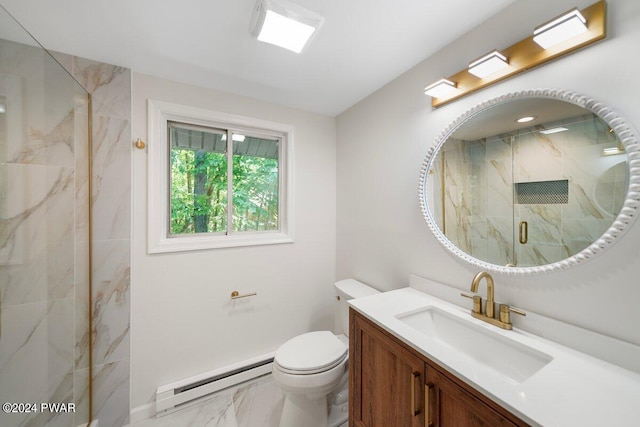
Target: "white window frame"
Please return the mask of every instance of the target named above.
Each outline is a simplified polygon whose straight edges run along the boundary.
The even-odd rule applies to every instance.
[[[293,193],[293,149],[294,127],[290,125],[220,112],[162,101],[148,99],[148,209],[147,213],[148,223],[147,249],[149,254],[247,246],[289,243],[294,241],[293,224],[294,210]],[[223,128],[240,132],[251,129],[262,134],[274,136],[283,140],[279,149],[279,201],[278,230],[272,231],[217,233],[201,233],[190,235],[169,235],[170,202],[169,191],[170,179],[168,125],[168,121],[218,128]]]

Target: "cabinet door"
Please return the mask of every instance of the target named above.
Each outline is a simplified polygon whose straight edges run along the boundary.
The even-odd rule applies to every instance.
[[[515,424],[496,410],[497,406],[493,408],[468,392],[461,386],[435,368],[427,364],[425,368],[426,376],[426,398],[428,402],[427,425],[435,427],[503,427],[521,426],[526,424]]]
[[[350,319],[350,427],[424,427],[424,361],[415,354],[393,339],[388,334],[359,316],[352,309]]]

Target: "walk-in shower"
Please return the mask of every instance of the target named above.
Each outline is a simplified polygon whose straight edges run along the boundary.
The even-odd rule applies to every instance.
[[[90,309],[91,281],[90,148],[90,97],[83,87],[0,6],[0,288],[1,308],[0,343],[0,400],[4,405],[0,414],[0,425],[4,427],[33,426],[57,426],[74,427],[84,425],[91,419],[91,342]]]

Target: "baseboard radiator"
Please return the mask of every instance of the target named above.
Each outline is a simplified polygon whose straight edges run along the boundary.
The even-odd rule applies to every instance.
[[[161,416],[172,412],[182,405],[221,390],[266,374],[271,372],[275,353],[269,353],[260,356],[197,375],[189,378],[158,387],[156,393],[156,415]]]

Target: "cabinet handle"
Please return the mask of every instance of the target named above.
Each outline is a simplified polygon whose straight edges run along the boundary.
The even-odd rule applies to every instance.
[[[520,221],[519,226],[519,242],[522,244],[526,244],[528,241],[528,225],[527,221]]]
[[[425,407],[425,427],[430,427],[434,425],[431,421],[430,406],[430,391],[434,384],[430,382],[425,384],[425,403],[424,401]]]
[[[412,372],[411,375],[411,416],[414,417],[416,416],[420,413],[419,409],[416,409],[417,405],[416,404],[416,379],[420,378],[420,373],[418,372]]]

